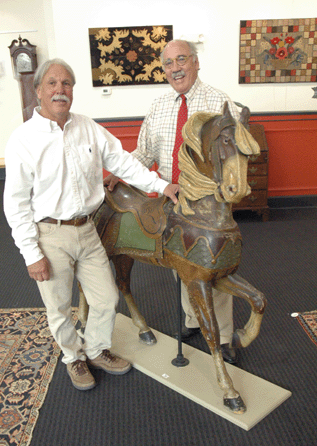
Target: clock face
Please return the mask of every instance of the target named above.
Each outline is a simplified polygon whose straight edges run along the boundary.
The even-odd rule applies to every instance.
[[[19,53],[16,59],[16,64],[17,72],[25,72],[32,71],[32,62],[30,56],[24,53]]]

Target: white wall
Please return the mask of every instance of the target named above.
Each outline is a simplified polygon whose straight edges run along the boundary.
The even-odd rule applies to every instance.
[[[12,41],[19,39],[19,32],[13,31],[35,31],[33,32],[21,32],[21,37],[27,39],[33,44],[37,46],[37,54],[39,62],[45,60],[48,56],[47,43],[46,16],[43,5],[44,1],[49,7],[51,2],[43,0],[31,0],[27,1],[21,0],[0,0],[0,158],[4,158],[4,150],[6,142],[11,133],[19,124],[23,122],[22,113],[21,101],[18,82],[14,78],[9,47]]]
[[[112,87],[112,96],[101,96],[101,87],[92,87],[88,32],[88,28],[99,27],[166,25],[173,25],[175,38],[203,34],[205,38],[204,44],[199,44],[200,79],[228,93],[231,98],[249,106],[252,112],[316,111],[317,99],[312,99],[313,93],[312,87],[317,85],[309,83],[287,84],[238,85],[239,56],[239,30],[240,20],[253,19],[294,18],[317,17],[317,0],[306,0],[302,2],[294,0],[268,0],[262,4],[253,0],[244,0],[240,2],[233,0],[218,2],[211,0],[136,0],[88,0],[0,0],[0,31],[36,29],[38,32],[21,35],[37,46],[39,64],[47,58],[60,57],[66,60],[74,69],[77,80],[74,93],[73,111],[97,118],[144,116],[154,98],[163,93],[170,87],[166,85],[148,86],[122,86]],[[22,122],[22,114],[17,83],[13,78],[8,47],[17,34],[0,34],[0,62],[4,67],[3,73],[0,77],[0,158],[4,156],[5,144],[13,128]]]

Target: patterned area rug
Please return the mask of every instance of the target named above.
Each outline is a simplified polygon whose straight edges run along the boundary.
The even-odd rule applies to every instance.
[[[43,307],[33,309],[0,309],[0,446],[26,446],[30,444],[32,433],[39,415],[39,410],[43,403],[59,357],[60,350],[50,333],[47,322],[46,311]]]
[[[312,341],[317,345],[317,310],[312,311],[300,313],[299,312],[296,318]]]

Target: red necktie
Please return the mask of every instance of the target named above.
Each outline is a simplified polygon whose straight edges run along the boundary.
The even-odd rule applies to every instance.
[[[180,96],[182,99],[182,103],[179,110],[178,115],[176,133],[174,149],[172,154],[173,158],[172,177],[172,183],[177,185],[180,172],[178,165],[178,153],[180,147],[183,142],[182,133],[182,129],[187,120],[187,115],[188,113],[185,94]]]

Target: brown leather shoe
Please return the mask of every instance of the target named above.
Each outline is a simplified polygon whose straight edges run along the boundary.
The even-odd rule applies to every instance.
[[[87,362],[90,367],[97,369],[101,369],[108,373],[116,375],[122,375],[128,372],[132,368],[131,364],[127,361],[112,354],[111,354],[109,350],[105,349],[102,353],[93,360],[87,358]]]
[[[94,378],[90,372],[87,365],[86,361],[79,360],[67,364],[67,372],[71,379],[73,385],[76,389],[81,390],[89,390],[95,387],[96,383]]]

